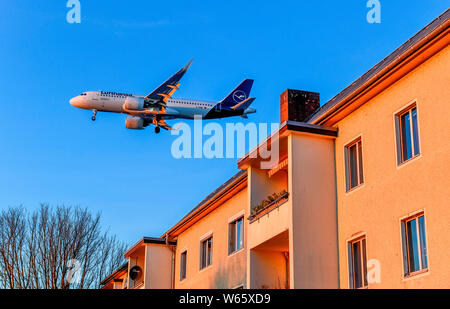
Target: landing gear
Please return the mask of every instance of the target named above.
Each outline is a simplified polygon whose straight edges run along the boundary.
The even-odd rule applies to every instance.
[[[158,127],[155,127],[155,132],[156,134],[160,133],[160,127],[156,126]]]
[[[97,110],[94,109],[93,111],[93,115],[91,119],[93,120],[91,121],[95,121],[96,119]]]

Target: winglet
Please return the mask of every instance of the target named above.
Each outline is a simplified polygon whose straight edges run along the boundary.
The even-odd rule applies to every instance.
[[[187,71],[189,68],[194,59],[191,59],[183,68],[182,70],[185,71]]]

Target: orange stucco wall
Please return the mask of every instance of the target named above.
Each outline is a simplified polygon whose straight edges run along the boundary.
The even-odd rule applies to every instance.
[[[338,196],[340,284],[342,288],[349,288],[346,241],[358,233],[367,233],[367,259],[378,259],[381,267],[381,282],[369,284],[369,288],[415,288],[450,287],[450,267],[448,261],[450,254],[450,237],[448,230],[450,219],[450,131],[447,127],[450,123],[450,48],[447,47],[335,125],[339,128],[339,136],[336,141],[337,189]],[[400,220],[409,214],[424,209],[425,215],[428,252],[429,272],[406,279],[403,276],[403,269]],[[397,166],[394,114],[414,101],[417,105],[420,142],[421,152],[420,156],[401,166]],[[364,174],[364,185],[346,194],[345,181],[344,146],[358,136],[362,138]]]
[[[290,244],[290,250],[291,288],[338,288],[338,279],[336,223],[336,210],[334,148],[334,139],[318,135],[302,134],[291,134],[289,138],[289,184],[291,215],[291,226],[289,238]]]
[[[167,289],[171,288],[172,277],[172,261],[173,255],[171,247],[165,245],[157,244],[145,244],[145,255],[144,284],[143,288],[148,289]]]
[[[203,218],[178,236],[177,241],[175,275],[175,288],[234,288],[242,285],[246,286],[246,270],[247,222],[247,189],[245,188],[233,196],[223,204]],[[228,256],[228,230],[229,220],[239,214],[244,214],[244,248]],[[213,256],[211,265],[201,270],[199,269],[200,239],[209,233],[213,234]],[[187,270],[186,279],[180,281],[180,254],[187,249]]]

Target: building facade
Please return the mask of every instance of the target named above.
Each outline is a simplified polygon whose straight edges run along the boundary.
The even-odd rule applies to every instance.
[[[142,240],[127,252],[129,277],[134,266],[133,278],[139,277],[138,285],[128,277],[127,284],[111,285],[116,276],[112,274],[103,281],[105,288],[265,288],[450,288],[450,267],[447,262],[450,251],[450,131],[445,128],[450,122],[450,11],[446,11],[404,44],[320,108],[317,94],[302,91],[288,90],[281,95],[281,128],[238,161],[239,172],[210,195],[160,238]],[[262,167],[267,149],[276,145],[280,158],[272,165]]]

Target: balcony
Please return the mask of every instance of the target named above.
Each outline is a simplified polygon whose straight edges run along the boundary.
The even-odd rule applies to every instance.
[[[274,193],[268,197],[259,204],[252,206],[251,210],[251,214],[248,218],[251,224],[260,218],[265,215],[276,209],[288,201],[289,193],[283,189],[280,193]]]
[[[290,265],[289,260],[290,256],[289,249],[289,231],[286,230],[260,244],[256,247],[250,250],[249,256],[250,260],[249,279],[250,288],[259,289],[286,289],[290,288]]]
[[[128,289],[167,289],[172,287],[173,269],[173,249],[177,242],[171,241],[167,241],[162,238],[144,237],[124,254],[125,258],[129,260]]]
[[[141,247],[136,250],[129,256],[128,285],[128,289],[138,289],[143,288],[144,284],[144,280],[145,276],[144,277],[145,263],[145,247]]]

